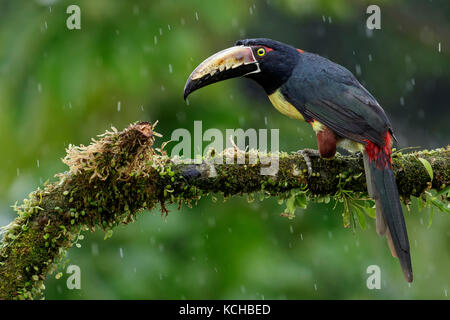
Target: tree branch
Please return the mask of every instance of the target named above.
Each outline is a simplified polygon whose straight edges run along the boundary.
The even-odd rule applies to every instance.
[[[116,225],[133,221],[137,213],[145,209],[152,210],[160,203],[161,210],[167,214],[166,205],[173,203],[190,205],[209,193],[221,193],[225,196],[263,192],[266,196],[290,197],[292,190],[302,190],[311,198],[322,196],[334,196],[344,189],[359,195],[367,196],[362,159],[337,155],[332,161],[311,157],[314,175],[308,179],[305,161],[300,155],[283,153],[277,154],[279,161],[279,169],[276,175],[261,175],[261,168],[267,167],[262,160],[267,155],[256,151],[245,152],[234,149],[226,149],[223,153],[206,158],[199,164],[188,164],[176,159],[170,159],[165,152],[152,148],[156,134],[152,124],[145,122],[131,125],[123,131],[108,131],[88,146],[69,147],[64,161],[69,167],[69,171],[57,175],[58,181],[46,184],[43,188],[35,191],[19,206],[15,206],[18,215],[12,223],[2,228],[3,238],[0,249],[0,299],[30,299],[42,296],[44,277],[56,269],[56,265],[66,250],[74,244],[82,231],[100,227],[109,234]],[[440,192],[450,184],[450,147],[430,151],[424,151],[407,154],[394,153],[393,160],[395,173],[400,195],[406,200],[411,196],[422,196],[430,187]],[[260,160],[253,164],[226,164],[240,155],[247,159],[255,157]],[[433,175],[432,182],[428,172],[418,158],[423,158],[431,164]],[[216,159],[223,156],[224,164],[211,164]]]

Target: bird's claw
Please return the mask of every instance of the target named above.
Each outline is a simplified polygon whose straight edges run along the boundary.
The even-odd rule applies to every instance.
[[[302,156],[307,166],[308,174],[308,178],[310,178],[311,177],[313,172],[312,169],[311,161],[310,156],[316,156],[320,157],[320,154],[318,150],[310,149],[304,149],[302,150],[298,150],[297,153],[298,154]]]

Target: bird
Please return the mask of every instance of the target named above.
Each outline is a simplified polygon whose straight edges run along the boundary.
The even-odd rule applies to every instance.
[[[392,165],[391,149],[394,136],[392,126],[384,110],[373,96],[356,78],[348,69],[321,56],[272,39],[263,38],[237,40],[235,45],[214,54],[198,65],[188,77],[184,90],[184,100],[193,92],[208,85],[231,78],[244,77],[256,81],[264,90],[273,106],[281,113],[293,119],[305,121],[311,125],[316,134],[318,148],[317,152],[323,158],[333,158],[338,146],[353,152],[362,152],[368,193],[375,200],[376,214],[376,231],[380,236],[385,235],[392,255],[399,261],[406,282],[413,282],[413,276],[408,235]]]

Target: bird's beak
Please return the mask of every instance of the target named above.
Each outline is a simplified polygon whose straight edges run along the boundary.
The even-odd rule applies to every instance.
[[[251,47],[245,46],[235,46],[221,51],[208,58],[204,61],[192,72],[187,81],[184,90],[184,99],[186,99],[189,94],[203,87],[213,83],[232,78],[243,76],[252,73],[260,72],[259,65],[255,58]]]

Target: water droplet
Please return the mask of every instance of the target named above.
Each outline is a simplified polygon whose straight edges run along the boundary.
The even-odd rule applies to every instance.
[[[121,258],[123,258],[123,249],[121,248],[119,248],[119,253]]]
[[[167,27],[170,32],[171,28],[170,24],[167,25],[167,26]]]
[[[37,163],[37,167],[39,168],[40,167],[40,163],[38,158]]]
[[[173,73],[173,69],[171,64],[169,64],[169,73]]]
[[[96,243],[92,243],[91,248],[91,252],[93,256],[97,256],[99,255],[99,251],[98,244]]]
[[[119,100],[117,106],[117,111],[120,112],[121,108],[121,103]]]
[[[303,236],[301,232],[300,235],[300,239],[303,240]]]
[[[195,17],[198,22],[199,18],[198,12],[195,12]]]
[[[157,45],[158,44],[158,40],[156,34],[154,37],[154,44]]]
[[[159,28],[159,33],[161,37],[163,35],[163,31],[162,28]]]
[[[317,291],[317,285],[318,284],[314,283],[314,290]]]
[[[441,52],[441,42],[439,42],[438,45],[438,52]]]

